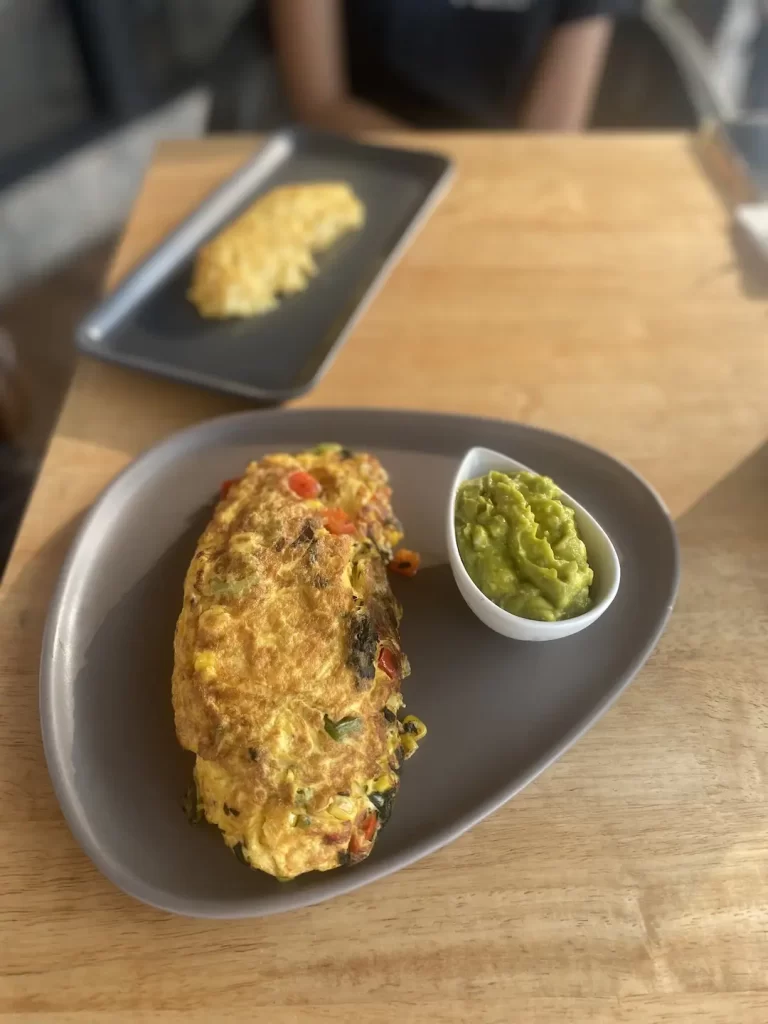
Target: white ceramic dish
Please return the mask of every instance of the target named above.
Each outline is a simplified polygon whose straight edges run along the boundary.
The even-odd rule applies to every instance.
[[[564,491],[561,495],[561,501],[575,510],[577,526],[587,548],[588,558],[595,575],[592,591],[594,603],[589,611],[579,616],[554,622],[542,622],[518,616],[504,610],[487,598],[471,579],[462,561],[456,541],[454,515],[456,496],[460,484],[494,470],[506,472],[537,471],[502,454],[483,447],[476,447],[469,450],[461,462],[453,481],[448,502],[446,528],[446,543],[451,567],[458,589],[469,607],[486,626],[509,638],[528,641],[543,641],[563,638],[581,631],[596,621],[612,603],[618,591],[620,580],[620,565],[616,551],[609,537],[592,515]]]

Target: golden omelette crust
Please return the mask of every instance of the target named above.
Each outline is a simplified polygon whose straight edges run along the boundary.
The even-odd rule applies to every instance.
[[[318,271],[313,254],[326,250],[346,233],[361,227],[365,219],[365,207],[349,186],[342,181],[288,186],[277,188],[262,196],[244,213],[199,251],[195,263],[188,297],[204,318],[247,317],[277,308],[279,296],[303,291]]]
[[[332,867],[370,852],[373,802],[396,789],[400,729],[392,714],[400,705],[400,679],[408,665],[400,649],[398,626],[400,611],[389,586],[385,564],[402,533],[390,507],[386,473],[376,459],[328,446],[313,453],[272,455],[249,465],[243,479],[230,488],[201,539],[186,577],[183,608],[176,629],[173,697],[178,741],[197,755],[195,777],[200,811],[222,830],[226,842],[250,865],[283,877]],[[307,470],[323,488],[316,499],[299,499],[287,482],[295,470]],[[333,534],[325,527],[325,508],[342,508],[358,528],[354,536]],[[394,655],[394,679],[377,665],[383,645]],[[327,729],[352,720],[337,739]]]

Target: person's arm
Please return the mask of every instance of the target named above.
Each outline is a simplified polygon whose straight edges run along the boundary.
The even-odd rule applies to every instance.
[[[606,15],[565,22],[556,28],[543,50],[528,94],[520,114],[519,127],[534,131],[579,131],[587,126],[597,88],[600,82],[613,30],[613,20]]]
[[[302,121],[337,131],[352,132],[369,129],[397,129],[405,126],[383,111],[352,96],[349,88],[345,48],[342,0],[271,0],[270,9],[274,36],[282,78],[293,110]]]

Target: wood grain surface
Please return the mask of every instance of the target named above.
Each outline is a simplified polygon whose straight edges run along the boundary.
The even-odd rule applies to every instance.
[[[47,604],[64,555],[84,511],[111,477],[142,449],[175,429],[242,403],[92,362],[81,361],[0,594],[0,1022],[143,1022],[263,1021],[280,1024],[360,1018],[366,1021],[605,1024],[764,1024],[768,1019],[768,795],[768,532],[765,527],[768,477],[766,304],[743,295],[722,212],[682,136],[511,137],[497,135],[402,137],[453,153],[460,173],[453,189],[405,257],[306,406],[367,404],[477,413],[522,420],[577,435],[630,462],[653,482],[678,517],[684,567],[681,598],[660,648],[622,700],[578,745],[522,794],[453,845],[388,879],[324,905],[265,920],[223,923],[180,919],[137,904],[106,881],[80,851],[61,817],[44,764],[37,719],[37,662]],[[145,182],[113,268],[113,282],[254,148],[253,139],[164,144]]]

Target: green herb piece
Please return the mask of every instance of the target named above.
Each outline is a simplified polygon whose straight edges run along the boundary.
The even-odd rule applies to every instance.
[[[228,579],[223,577],[215,576],[209,580],[207,589],[211,595],[219,597],[226,596],[236,597],[240,596],[248,590],[255,582],[255,577],[253,575],[240,579]]]
[[[245,854],[243,842],[237,842],[232,848],[234,854],[238,861],[247,866],[251,865]]]
[[[182,808],[189,822],[194,825],[201,823],[204,819],[204,815],[202,807],[199,800],[196,784],[194,778],[190,783],[188,788],[182,801]]]
[[[368,799],[376,810],[381,827],[387,824],[391,814],[394,798],[396,794],[396,788],[393,788],[383,793],[376,792],[369,794]]]
[[[327,733],[336,741],[340,742],[349,736],[359,732],[362,727],[362,720],[357,717],[347,717],[335,722],[326,715],[324,717],[324,727]]]
[[[318,455],[337,454],[340,460],[345,460],[353,457],[353,452],[347,448],[342,447],[339,443],[323,443],[316,446],[311,450],[312,454]]]

